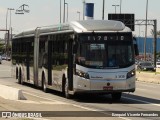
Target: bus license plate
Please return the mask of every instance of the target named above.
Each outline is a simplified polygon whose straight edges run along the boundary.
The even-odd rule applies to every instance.
[[[113,90],[113,86],[105,86],[104,85],[103,90]]]

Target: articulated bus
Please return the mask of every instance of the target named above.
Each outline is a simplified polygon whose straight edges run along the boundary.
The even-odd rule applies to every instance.
[[[55,26],[40,27],[22,32],[19,34],[15,35],[12,41],[12,65],[14,75],[17,80],[19,84],[28,83],[32,84],[43,89],[45,92],[49,89],[51,89],[63,92],[66,98],[69,98],[78,93],[85,94],[83,93],[96,94],[111,94],[113,99],[118,100],[121,98],[122,92],[135,92],[135,49],[134,45],[135,43],[132,35],[132,31],[121,22],[117,21],[101,20],[86,20],[84,21],[74,21],[67,24],[63,24]]]

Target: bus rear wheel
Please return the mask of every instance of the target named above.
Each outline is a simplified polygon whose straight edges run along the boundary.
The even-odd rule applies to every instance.
[[[22,72],[23,71],[19,70],[18,83],[23,85],[24,84],[23,81],[22,76]]]
[[[42,89],[46,94],[48,91],[46,84],[45,76],[43,74],[42,79]]]
[[[119,101],[121,99],[122,93],[120,92],[116,93],[112,93],[111,96],[112,94],[112,99],[115,101]]]

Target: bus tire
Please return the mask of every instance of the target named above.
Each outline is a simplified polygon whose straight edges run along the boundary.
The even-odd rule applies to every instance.
[[[42,89],[46,94],[48,91],[46,84],[46,80],[44,74],[42,76]]]
[[[18,81],[19,84],[21,84],[22,77],[21,70],[19,70]]]
[[[65,83],[64,88],[65,86],[64,91],[65,96],[67,99],[71,99],[73,97],[71,96],[73,95],[69,94],[68,83],[66,80]]]
[[[16,80],[18,80],[18,68],[16,68]]]
[[[112,94],[112,99],[115,101],[119,101],[121,98],[122,93],[120,92],[116,92],[118,93],[112,93],[111,96]]]
[[[24,83],[22,77],[22,72],[20,68],[19,72],[18,81],[18,83],[23,85]]]

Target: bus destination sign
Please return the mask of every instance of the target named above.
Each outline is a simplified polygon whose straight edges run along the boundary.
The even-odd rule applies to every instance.
[[[132,35],[130,34],[98,34],[94,35],[90,34],[83,34],[85,35],[81,35],[80,38],[81,41],[132,41]]]

